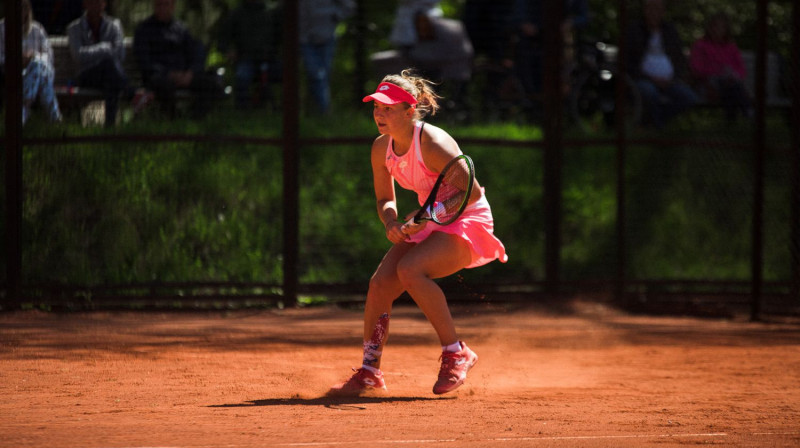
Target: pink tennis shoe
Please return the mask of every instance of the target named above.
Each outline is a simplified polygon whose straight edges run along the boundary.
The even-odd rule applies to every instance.
[[[327,394],[329,396],[360,396],[366,394],[386,391],[383,373],[379,371],[376,373],[362,367],[358,369],[354,369],[355,373],[345,382],[332,387]]]
[[[442,394],[450,392],[461,386],[466,381],[467,372],[478,362],[478,357],[472,350],[468,348],[464,342],[460,341],[461,346],[461,350],[457,352],[444,352],[441,356],[441,365],[437,381],[433,388],[433,394]]]

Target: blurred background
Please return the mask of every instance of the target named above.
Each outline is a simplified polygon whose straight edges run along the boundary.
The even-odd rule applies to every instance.
[[[637,309],[722,314],[745,310],[751,317],[796,315],[800,307],[800,160],[797,63],[800,58],[798,5],[789,0],[299,0],[22,0],[3,1],[3,107],[1,307],[60,309],[162,307],[240,307],[362,301],[368,280],[389,245],[376,214],[368,152],[376,133],[370,105],[360,102],[387,75],[410,67],[437,83],[442,109],[426,120],[449,131],[473,160],[494,212],[497,236],[505,243],[510,258],[442,280],[452,301],[537,301],[579,294]],[[418,207],[413,196],[401,194],[401,214]]]

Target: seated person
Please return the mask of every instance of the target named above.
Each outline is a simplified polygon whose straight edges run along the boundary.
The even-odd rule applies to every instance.
[[[399,72],[404,68],[411,67],[420,72],[423,76],[443,85],[443,91],[448,102],[444,106],[457,107],[454,101],[465,96],[463,91],[472,76],[473,58],[474,53],[471,41],[462,22],[458,20],[441,17],[433,10],[419,10],[414,16],[415,29],[417,34],[412,45],[375,53],[371,58],[377,73]]]
[[[417,35],[415,27],[415,16],[417,12],[423,12],[429,15],[438,16],[442,16],[442,10],[440,6],[441,0],[398,0],[391,32],[390,31],[389,40],[393,47],[402,49],[410,46],[416,43],[417,39]]]
[[[697,103],[697,96],[688,83],[688,63],[683,53],[683,44],[673,24],[664,19],[665,11],[664,0],[644,0],[643,18],[632,25],[627,32],[626,60],[627,71],[636,84],[641,95],[646,117],[655,128],[662,128],[668,121]]]
[[[205,51],[202,44],[191,35],[185,25],[174,17],[176,0],[153,0],[154,13],[137,26],[134,37],[134,51],[142,76],[145,87],[153,91],[163,110],[171,116],[176,115],[175,98],[177,89],[189,89],[193,97],[192,115],[197,118],[207,115],[214,103],[221,95],[222,89],[215,76],[205,72]]]
[[[83,0],[85,11],[81,18],[75,20],[68,26],[68,36],[71,54],[78,67],[77,85],[81,87],[96,88],[102,90],[105,96],[105,126],[114,126],[116,119],[120,94],[126,89],[128,82],[122,65],[125,54],[122,26],[118,19],[105,15],[106,0]]]
[[[219,39],[219,49],[234,67],[234,99],[237,108],[246,108],[259,105],[261,101],[268,100],[268,83],[273,79],[280,77],[279,64],[279,55],[281,31],[279,19],[279,9],[266,4],[263,0],[243,0],[240,4],[221,25]],[[259,80],[257,96],[251,96],[251,89],[255,80]]]
[[[745,86],[746,70],[741,53],[732,36],[729,21],[725,14],[716,14],[710,18],[706,25],[705,35],[693,44],[690,55],[690,65],[694,78],[698,84],[698,89],[708,102],[724,105],[728,121],[734,121],[738,112],[747,118],[752,116],[751,98]]]
[[[46,111],[51,122],[59,122],[63,120],[53,86],[54,78],[53,51],[48,41],[48,37],[42,25],[32,19],[31,5],[29,0],[22,0],[21,5],[22,21],[22,65],[23,69],[22,78],[23,89],[22,96],[23,107],[22,112],[22,124],[26,123],[30,117],[32,104],[38,99],[41,105]],[[0,65],[5,73],[5,19],[1,19],[0,24]]]
[[[415,24],[417,32],[417,42],[409,47],[406,55],[413,65],[437,81],[451,80],[465,82],[471,78],[472,70],[473,47],[461,21],[441,17],[424,12],[416,12],[415,17]]]

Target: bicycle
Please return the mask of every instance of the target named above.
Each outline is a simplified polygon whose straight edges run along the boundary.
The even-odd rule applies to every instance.
[[[584,41],[578,43],[574,64],[569,74],[568,114],[570,119],[584,131],[593,132],[603,129],[613,129],[616,115],[616,86],[618,81],[622,79],[624,83],[625,101],[625,126],[634,126],[640,122],[642,115],[642,100],[634,81],[628,76],[620,77],[616,63],[618,48],[603,42]]]

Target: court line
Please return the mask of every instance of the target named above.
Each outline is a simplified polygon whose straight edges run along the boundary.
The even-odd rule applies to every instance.
[[[530,437],[512,437],[477,439],[418,439],[396,440],[374,440],[307,442],[273,443],[268,446],[299,447],[366,445],[387,445],[427,444],[465,442],[504,442],[537,441],[582,440],[608,440],[656,438],[685,438],[708,437],[729,437],[728,433],[720,432],[718,433],[692,433],[682,434],[678,433],[656,434],[605,435],[591,436],[552,436]],[[232,444],[228,445],[198,446],[192,445],[191,448],[245,448],[252,447],[252,444]],[[756,432],[742,435],[756,436],[761,435],[800,435],[800,432]],[[126,448],[189,448],[180,444],[179,446],[147,446],[125,447]]]
[[[459,442],[508,442],[531,441],[577,440],[604,440],[634,438],[669,438],[692,437],[727,437],[728,433],[695,433],[691,434],[660,434],[626,435],[586,436],[565,436],[521,437],[497,438],[477,439],[473,440],[467,439],[439,439],[417,440],[380,440],[340,442],[308,442],[282,443],[274,444],[274,446],[301,447],[326,446],[334,446],[362,444],[404,444],[415,443],[419,444],[434,443]]]

